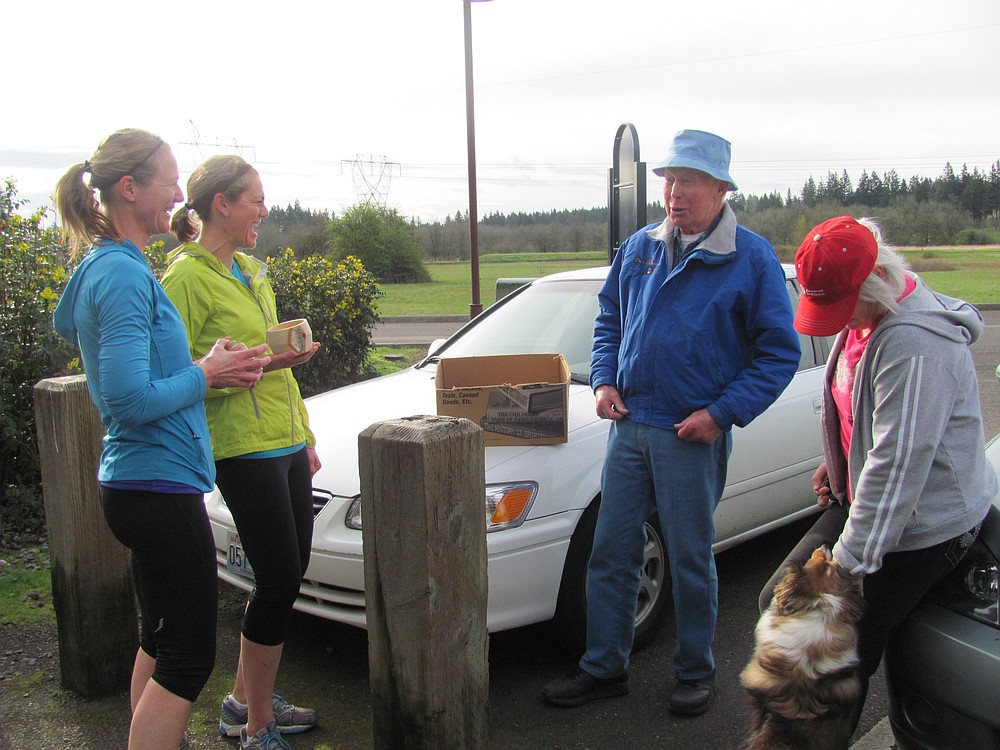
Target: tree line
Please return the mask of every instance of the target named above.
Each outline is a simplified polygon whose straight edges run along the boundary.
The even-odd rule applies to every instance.
[[[894,169],[880,174],[864,170],[854,186],[846,170],[839,175],[830,171],[824,180],[817,182],[811,175],[797,196],[789,190],[784,198],[776,192],[761,196],[743,196],[737,193],[731,202],[737,210],[750,211],[799,206],[812,207],[826,203],[831,203],[844,206],[885,207],[911,196],[918,203],[942,202],[955,204],[970,215],[974,223],[978,225],[986,218],[995,217],[1000,208],[1000,159],[986,172],[975,167],[970,171],[965,164],[957,175],[950,162],[946,164],[942,175],[935,179],[913,176],[907,181],[901,178]]]
[[[937,178],[914,176],[904,181],[893,168],[880,174],[874,170],[864,170],[855,182],[845,170],[817,180],[810,176],[797,193],[776,191],[762,195],[734,193],[728,199],[743,225],[767,237],[778,248],[796,247],[807,228],[838,213],[871,216],[880,220],[891,243],[899,245],[974,244],[1000,244],[1000,158],[986,171],[964,165],[956,172],[949,161]],[[535,212],[487,213],[479,223],[479,254],[529,252],[602,251],[607,249],[607,207],[598,207]],[[300,254],[327,254],[336,248],[338,234],[343,237],[344,227],[332,212],[304,209],[298,203],[282,208],[275,207],[260,228],[257,253],[262,257],[290,247]],[[387,233],[398,237],[408,232],[415,241],[419,258],[426,261],[467,260],[470,256],[469,214],[460,210],[442,221],[420,222],[401,216],[395,209],[368,207],[365,218],[373,222],[381,217],[388,226]],[[647,206],[647,221],[651,223],[665,216],[662,202],[654,201]],[[405,254],[407,267],[415,265],[409,245]],[[358,247],[350,251],[361,258]]]

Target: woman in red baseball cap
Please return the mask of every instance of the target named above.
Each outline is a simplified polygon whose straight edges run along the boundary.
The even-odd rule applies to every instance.
[[[929,589],[956,565],[975,538],[997,489],[997,478],[986,460],[977,377],[969,347],[983,332],[983,319],[971,304],[935,292],[909,270],[905,259],[883,241],[881,230],[874,221],[843,216],[820,223],[806,235],[794,259],[802,294],[793,323],[798,331],[811,335],[837,335],[826,369],[821,422],[825,459],[813,476],[813,487],[823,513],[766,585],[759,600],[762,612],[770,603],[774,587],[788,565],[802,565],[819,545],[829,545],[840,568],[862,590],[867,611],[859,624],[859,671],[863,686],[851,730],[857,725],[870,676],[876,671],[889,637]]]

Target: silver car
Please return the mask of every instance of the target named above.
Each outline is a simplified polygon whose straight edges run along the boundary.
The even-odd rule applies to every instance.
[[[431,356],[403,371],[315,396],[306,402],[323,466],[314,478],[315,525],[311,558],[295,607],[299,610],[360,627],[366,627],[357,435],[376,422],[436,412],[434,373],[442,358],[523,353],[561,353],[570,365],[568,441],[560,445],[487,447],[484,508],[489,573],[488,628],[497,631],[558,618],[565,638],[582,643],[586,608],[586,571],[600,499],[600,479],[609,423],[598,419],[588,379],[597,295],[609,269],[605,267],[548,275],[510,294],[431,351]],[[715,515],[718,552],[817,511],[810,478],[821,459],[819,416],[823,367],[831,341],[802,335],[802,360],[794,379],[774,405],[745,429],[736,429],[726,491]],[[648,523],[644,573],[636,609],[638,645],[651,638],[670,605],[669,576],[660,528],[654,516]],[[207,501],[218,553],[219,577],[246,590],[253,584],[230,513],[216,491]],[[505,498],[528,491],[531,499],[513,519],[504,510]],[[800,294],[792,268],[785,267],[787,290],[794,307]]]
[[[979,537],[955,570],[931,591],[895,633],[886,650],[885,663],[890,723],[898,744],[903,750],[1000,750],[1000,607],[998,603],[998,563],[1000,559],[1000,498],[998,494],[983,525]],[[1000,436],[987,445],[987,457],[1000,475]]]

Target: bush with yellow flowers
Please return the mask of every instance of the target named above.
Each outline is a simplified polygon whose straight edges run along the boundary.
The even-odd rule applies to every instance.
[[[34,409],[34,385],[42,379],[81,371],[75,352],[53,329],[52,314],[67,281],[68,250],[53,227],[45,227],[46,212],[43,208],[25,217],[18,212],[27,202],[18,198],[14,182],[8,178],[0,189],[0,543],[17,534],[36,534],[41,532],[44,522],[40,491],[40,473]]]
[[[350,256],[335,262],[318,255],[296,258],[293,249],[287,248],[277,255],[267,257],[268,276],[276,295],[279,320],[307,318],[315,340],[323,345],[311,360],[294,371],[304,397],[356,382],[375,374],[366,371],[366,360],[371,347],[371,332],[378,321],[377,300],[383,294],[373,275],[366,270],[358,258]]]

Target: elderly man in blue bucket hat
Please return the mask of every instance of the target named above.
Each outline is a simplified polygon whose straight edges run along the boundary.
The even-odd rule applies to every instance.
[[[724,488],[734,425],[744,427],[772,403],[791,380],[801,356],[783,271],[770,242],[738,225],[725,194],[738,188],[729,173],[731,143],[716,135],[694,129],[677,132],[666,158],[652,170],[664,179],[666,218],[635,233],[621,245],[599,297],[590,375],[598,416],[611,421],[602,481],[602,497],[588,573],[586,650],[575,672],[548,682],[541,691],[549,703],[566,707],[628,694],[628,667],[635,629],[636,605],[644,557],[645,521],[657,512],[666,544],[672,580],[677,633],[673,664],[675,680],[667,704],[673,714],[696,715],[706,711],[714,695],[715,662],[712,649],[717,617],[717,577],[712,547],[715,537],[713,515]]]

